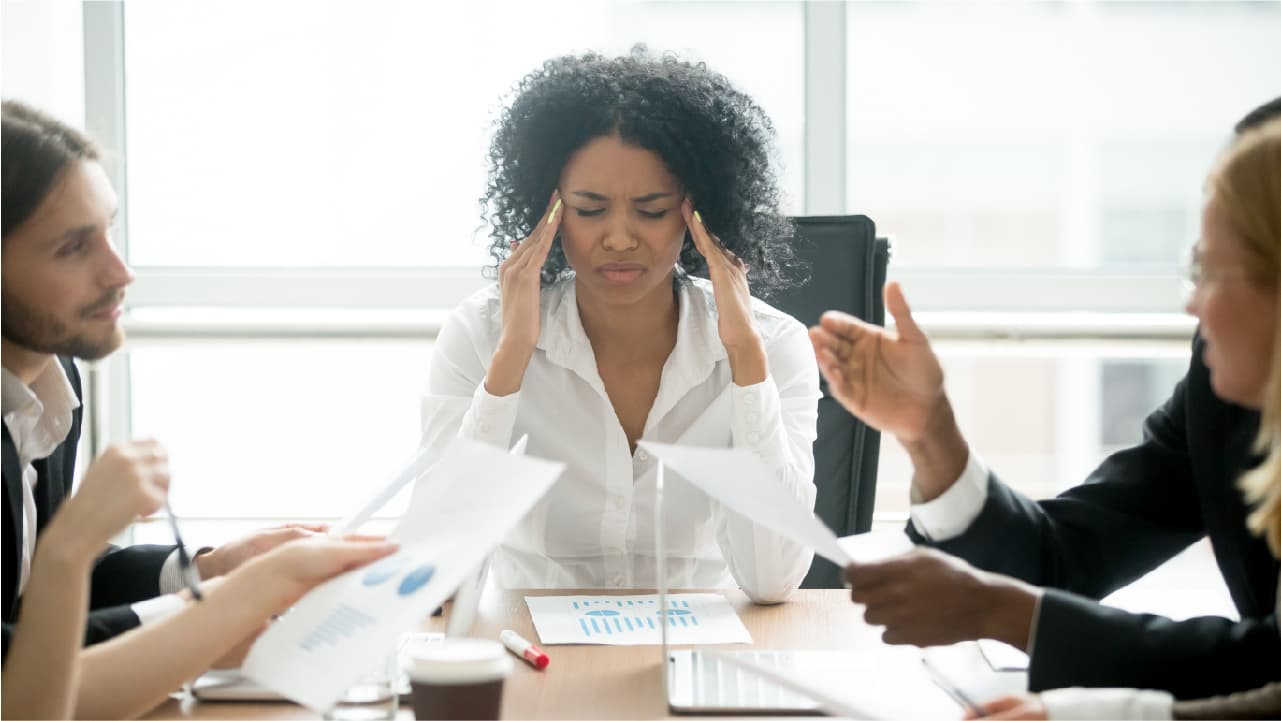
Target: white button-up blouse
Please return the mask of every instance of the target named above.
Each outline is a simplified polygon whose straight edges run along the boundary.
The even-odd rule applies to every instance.
[[[508,588],[655,588],[654,538],[655,460],[642,449],[633,454],[598,373],[592,348],[580,319],[572,277],[541,291],[541,335],[518,392],[499,398],[486,392],[484,380],[502,330],[498,286],[480,290],[457,308],[438,335],[422,407],[423,445],[441,447],[457,434],[507,448],[521,435],[528,434],[527,454],[563,462],[568,466],[560,480],[504,540],[493,558],[498,581]],[[727,354],[719,339],[713,290],[709,281],[694,279],[679,284],[677,344],[663,367],[658,392],[645,424],[643,439],[690,446],[752,448],[776,473],[778,482],[809,508],[815,501],[813,443],[816,436],[818,373],[807,331],[797,320],[753,298],[752,311],[767,354],[769,373],[764,382],[744,387],[733,384]],[[737,585],[758,603],[783,601],[801,582],[812,560],[811,551],[747,520],[711,501],[700,491],[668,474],[664,497],[664,540],[668,557],[668,583],[677,589]]]

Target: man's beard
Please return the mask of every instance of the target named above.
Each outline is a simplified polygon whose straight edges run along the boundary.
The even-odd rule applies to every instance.
[[[69,355],[82,360],[93,361],[105,357],[118,348],[123,341],[123,335],[118,326],[113,326],[99,338],[68,334],[68,325],[55,317],[31,307],[5,291],[0,291],[2,303],[0,332],[4,338],[19,346],[40,353]],[[121,292],[117,289],[79,314],[84,316],[118,302]]]

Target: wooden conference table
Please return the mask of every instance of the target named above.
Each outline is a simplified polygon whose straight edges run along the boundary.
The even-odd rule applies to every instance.
[[[552,661],[549,667],[541,672],[519,662],[504,688],[503,719],[648,719],[669,717],[662,690],[660,646],[585,646],[544,646]],[[724,592],[753,636],[753,647],[768,649],[853,650],[880,647],[880,629],[864,624],[861,607],[851,604],[847,590],[798,590],[788,603],[771,606],[753,605],[740,590],[729,590]],[[610,594],[601,590],[571,590],[503,591],[491,588],[485,593],[471,636],[496,639],[501,630],[509,627],[528,639],[538,639],[523,597],[530,595]],[[171,699],[144,717],[150,719],[274,719],[317,718],[313,712],[296,704],[280,702],[224,702],[182,703]],[[444,630],[444,619],[433,618],[424,630]],[[413,719],[412,708],[402,703],[398,719]]]

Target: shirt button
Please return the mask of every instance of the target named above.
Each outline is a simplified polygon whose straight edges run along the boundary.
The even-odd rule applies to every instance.
[[[748,391],[744,396],[745,400],[749,402],[754,402],[757,400],[757,396],[756,391]]]
[[[757,431],[753,431],[749,433],[749,440],[754,443],[760,441],[760,435]]]
[[[616,496],[613,500],[613,504],[616,509],[622,509],[625,505],[626,501],[625,497],[621,496]]]
[[[480,421],[477,425],[477,430],[481,433],[488,433],[490,429],[490,425],[484,421]]]
[[[747,421],[754,423],[758,421],[760,417],[758,413],[752,412],[747,415]]]
[[[648,462],[649,458],[649,454],[643,449],[638,451],[636,455],[636,459],[641,462]]]

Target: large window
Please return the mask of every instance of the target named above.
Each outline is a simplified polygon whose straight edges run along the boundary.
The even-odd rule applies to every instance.
[[[430,342],[358,340],[293,342],[273,341],[140,343],[130,349],[132,429],[137,436],[160,438],[170,450],[175,481],[171,500],[175,511],[183,515],[227,519],[329,518],[344,515],[392,477],[418,446],[419,403],[430,356]]]
[[[501,2],[433,3],[414,0],[278,0],[256,3],[191,2],[127,3],[124,14],[130,260],[140,266],[221,266],[334,267],[477,266],[487,258],[477,202],[485,187],[488,141],[500,104],[521,77],[551,57],[588,50],[620,55],[636,44],[709,63],[758,99],[777,125],[784,183],[796,210],[802,207],[803,63],[802,11],[800,3],[636,2]]]
[[[1062,2],[992,3],[900,2],[847,5],[847,208],[868,214],[897,238],[895,262],[899,267],[1067,268],[1170,272],[1197,233],[1201,184],[1210,161],[1239,117],[1281,89],[1281,4],[1260,2],[1144,3]]]

